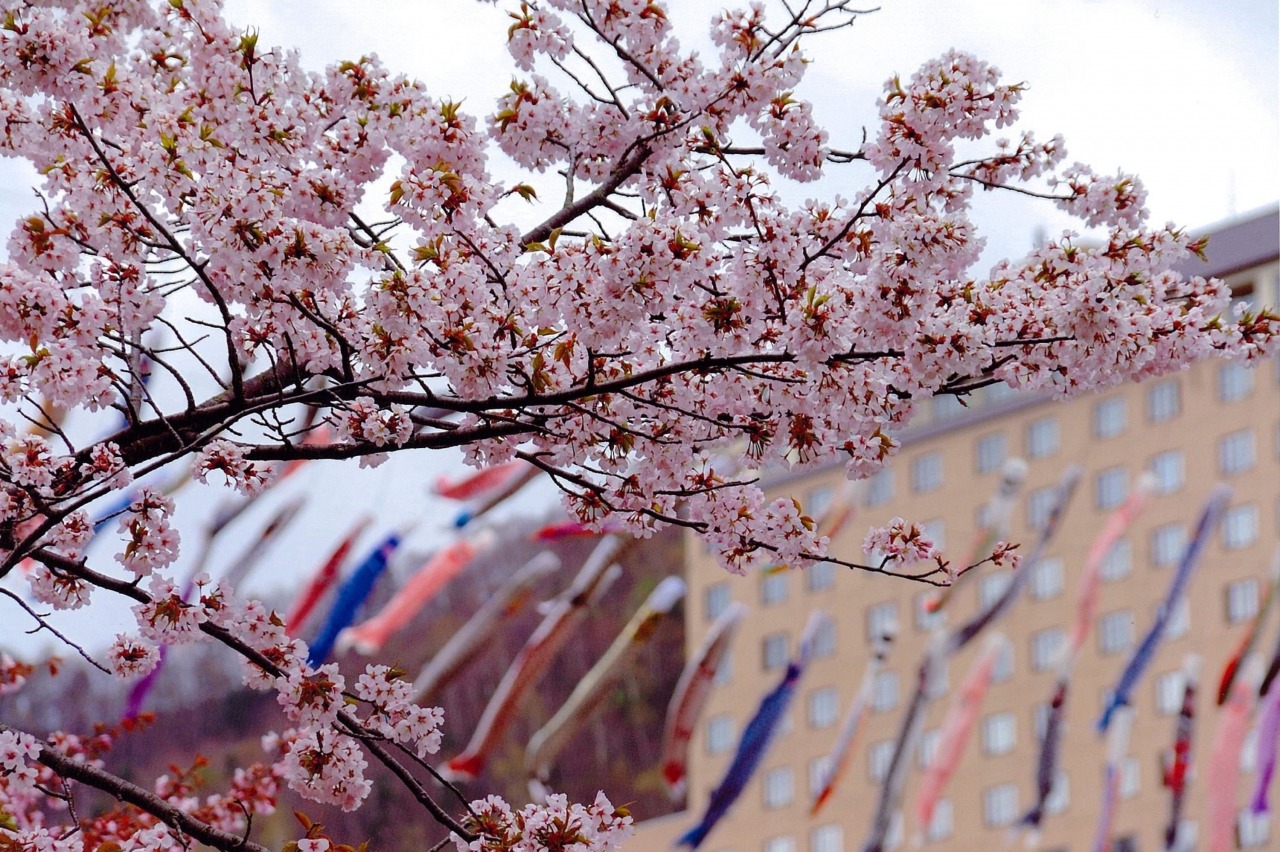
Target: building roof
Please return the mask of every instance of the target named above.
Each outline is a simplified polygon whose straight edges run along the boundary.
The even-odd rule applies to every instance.
[[[1222,277],[1243,269],[1276,260],[1280,255],[1280,204],[1228,222],[1197,230],[1211,237],[1206,251],[1207,262],[1194,257],[1177,266],[1177,270],[1185,274]]]

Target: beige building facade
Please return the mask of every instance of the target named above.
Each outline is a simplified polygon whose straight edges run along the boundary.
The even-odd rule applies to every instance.
[[[1146,470],[1157,480],[1149,506],[1107,558],[1095,625],[1072,676],[1057,785],[1038,840],[1041,850],[1090,849],[1100,808],[1106,746],[1093,728],[1109,689],[1154,618],[1190,529],[1215,482],[1232,487],[1231,503],[1157,655],[1133,695],[1135,725],[1121,773],[1112,849],[1162,850],[1171,797],[1161,782],[1160,757],[1171,746],[1182,693],[1181,669],[1188,653],[1201,655],[1203,664],[1184,839],[1203,835],[1207,762],[1220,713],[1214,700],[1220,673],[1266,598],[1269,568],[1280,542],[1280,358],[1252,368],[1221,362],[1062,403],[987,387],[964,407],[952,399],[938,399],[927,423],[911,427],[895,460],[861,493],[857,515],[834,542],[834,553],[858,554],[865,529],[898,516],[921,522],[951,558],[963,558],[979,529],[979,511],[993,493],[1006,458],[1025,458],[1029,473],[1011,519],[1009,538],[1029,549],[1057,482],[1071,464],[1085,471],[1062,527],[1016,603],[997,626],[1011,641],[931,826],[914,824],[914,802],[941,720],[980,649],[971,646],[948,663],[947,691],[931,700],[894,832],[896,844],[943,850],[1023,846],[1013,824],[1033,804],[1039,736],[1054,683],[1053,661],[1074,620],[1085,553],[1099,528]],[[739,801],[700,847],[711,852],[831,852],[862,847],[931,626],[920,605],[933,589],[907,580],[830,568],[743,578],[726,575],[695,540],[688,543],[687,649],[691,654],[720,610],[735,599],[750,607],[690,746],[687,810],[642,824],[628,850],[665,849],[698,820],[760,698],[776,684],[812,610],[831,614],[835,632],[823,637],[791,703],[785,724]],[[1280,216],[1272,209],[1210,231],[1209,261],[1188,271],[1225,278],[1240,301],[1280,305]],[[817,817],[808,813],[837,730],[869,662],[870,636],[891,621],[899,631],[841,786]],[[940,617],[959,624],[999,591],[1009,575],[988,567],[961,585]],[[794,495],[813,514],[843,485],[841,468],[776,479],[771,489]],[[1245,816],[1238,826],[1242,848],[1278,848],[1280,826]],[[1238,799],[1242,810],[1253,778],[1248,745],[1242,758]],[[1274,615],[1258,648],[1269,659],[1277,639]]]

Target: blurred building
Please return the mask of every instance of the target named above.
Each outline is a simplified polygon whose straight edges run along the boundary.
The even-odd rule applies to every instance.
[[[1023,594],[997,627],[1010,638],[1012,653],[1001,660],[968,744],[930,826],[915,825],[911,815],[925,762],[955,691],[980,649],[971,646],[950,662],[947,693],[932,700],[895,828],[895,843],[941,849],[1005,848],[1015,823],[1034,801],[1038,741],[1053,686],[1055,656],[1073,622],[1084,555],[1094,535],[1145,470],[1155,475],[1157,494],[1106,560],[1097,620],[1072,677],[1058,780],[1043,824],[1040,849],[1089,849],[1099,814],[1106,747],[1093,728],[1108,692],[1164,597],[1185,539],[1214,483],[1224,481],[1234,489],[1229,508],[1153,663],[1134,694],[1135,726],[1121,775],[1112,849],[1160,850],[1171,803],[1161,777],[1161,753],[1171,745],[1181,699],[1183,658],[1193,652],[1204,657],[1190,784],[1184,837],[1203,836],[1207,763],[1219,713],[1214,700],[1220,673],[1266,598],[1268,571],[1280,541],[1280,358],[1251,369],[1223,361],[1064,403],[990,386],[965,401],[937,398],[928,421],[912,427],[892,465],[868,483],[855,518],[834,543],[834,553],[858,554],[865,530],[897,515],[921,522],[951,557],[962,558],[979,528],[979,512],[994,490],[1005,458],[1020,456],[1028,462],[1028,477],[1012,518],[1009,538],[1030,547],[1056,484],[1070,465],[1081,464],[1085,472],[1061,529]],[[862,847],[931,625],[920,604],[933,589],[910,581],[825,567],[742,579],[726,575],[696,541],[689,540],[686,648],[696,649],[716,615],[733,599],[750,606],[690,747],[687,810],[642,824],[629,850],[664,849],[698,820],[760,698],[777,683],[811,609],[828,611],[836,624],[804,675],[781,732],[738,803],[701,846],[710,852],[831,852]],[[1280,305],[1280,213],[1274,209],[1212,229],[1207,263],[1196,261],[1183,271],[1225,279],[1238,300],[1257,305]],[[900,626],[886,671],[878,678],[850,768],[834,797],[816,818],[808,814],[835,732],[868,663],[870,636],[891,620]],[[843,483],[836,467],[775,480],[770,490],[794,495],[815,515]],[[1001,591],[1009,575],[990,568],[965,582],[940,616],[955,625]],[[1238,826],[1241,847],[1277,848],[1280,827],[1244,817]],[[1253,773],[1247,744],[1241,761],[1239,802],[1243,810]],[[1268,659],[1276,642],[1274,616],[1258,648]]]

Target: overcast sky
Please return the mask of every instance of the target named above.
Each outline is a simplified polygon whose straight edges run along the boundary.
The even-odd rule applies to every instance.
[[[874,125],[876,100],[884,80],[894,73],[909,75],[924,61],[954,46],[974,53],[1030,87],[1022,105],[1024,125],[1043,137],[1063,133],[1071,156],[1108,172],[1121,167],[1145,178],[1154,219],[1200,228],[1280,199],[1277,32],[1276,0],[1239,0],[1228,5],[1182,0],[885,0],[880,11],[861,19],[854,28],[809,42],[815,62],[799,94],[815,102],[818,118],[831,130],[833,145],[856,148],[863,126]],[[467,0],[370,3],[332,0],[229,0],[226,13],[237,25],[259,27],[262,45],[297,46],[308,68],[376,51],[390,69],[421,78],[435,96],[463,99],[466,110],[485,115],[512,77],[504,48],[508,1],[495,8]],[[311,492],[312,500],[296,529],[281,537],[256,585],[260,591],[306,573],[346,527],[346,512],[373,505],[389,525],[427,516],[414,538],[423,547],[447,541],[452,508],[427,502],[426,487],[439,469],[457,466],[457,454],[394,460],[378,472],[312,465],[244,523],[248,529],[290,493]],[[998,200],[982,197],[977,216],[995,254],[1019,253],[1028,248],[1037,227],[1053,232],[1068,224],[1049,207],[1014,196]],[[31,209],[28,173],[9,160],[0,162],[0,225]],[[686,45],[705,45],[705,24],[724,3],[678,0],[674,14]],[[93,619],[78,616],[63,623],[103,636],[102,612]],[[530,509],[543,510],[556,499],[545,486],[521,502]],[[838,192],[841,179],[858,187],[866,173],[836,173],[823,188]],[[180,510],[188,543],[198,541],[199,520]],[[130,628],[126,611],[105,635]],[[6,628],[0,647],[14,647],[12,632]],[[8,624],[15,613],[6,608],[0,616]],[[335,494],[345,509],[333,509]]]

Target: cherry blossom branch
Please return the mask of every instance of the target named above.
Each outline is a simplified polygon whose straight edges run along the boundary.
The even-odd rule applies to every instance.
[[[48,744],[41,744],[37,761],[62,776],[102,791],[120,801],[134,806],[152,815],[176,831],[214,848],[227,851],[242,850],[246,852],[269,852],[267,847],[252,842],[243,837],[220,830],[189,815],[170,802],[145,789],[95,766],[88,762],[74,760]],[[0,731],[19,731],[11,726],[0,723]]]

